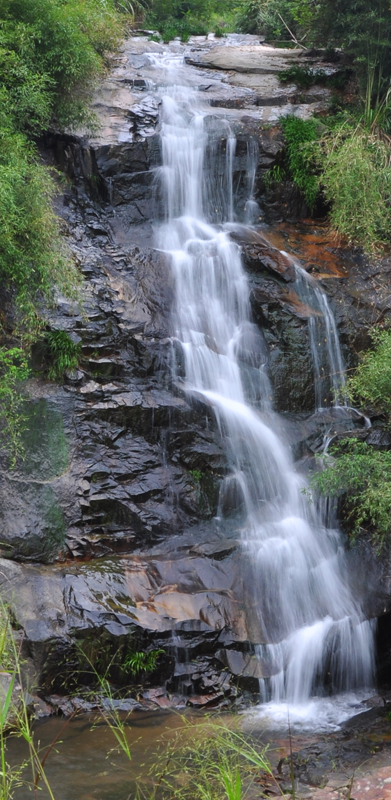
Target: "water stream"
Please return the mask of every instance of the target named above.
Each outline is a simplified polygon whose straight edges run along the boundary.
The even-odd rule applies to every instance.
[[[165,199],[166,219],[158,231],[158,247],[170,254],[176,287],[176,298],[173,321],[174,335],[183,350],[185,366],[184,384],[187,391],[196,393],[212,408],[225,445],[230,466],[229,491],[235,492],[244,552],[253,564],[253,607],[262,636],[256,649],[265,674],[261,682],[261,696],[269,716],[278,713],[288,704],[303,717],[303,709],[311,706],[313,695],[346,693],[372,686],[374,673],[373,632],[349,586],[344,551],[339,532],[328,529],[305,493],[305,480],[295,472],[290,453],[281,438],[278,418],[272,411],[270,382],[267,376],[261,332],[251,322],[248,286],[238,246],[231,241],[227,232],[209,222],[210,199],[215,193],[217,178],[205,156],[208,143],[207,117],[210,112],[193,89],[179,85],[175,64],[167,74],[167,85],[162,89],[161,132],[162,159],[161,180]],[[325,295],[310,286],[298,268],[298,280],[303,291],[316,299],[316,315],[310,329],[315,368],[316,402],[319,408],[331,390],[335,399],[343,386],[343,367],[335,325]],[[235,144],[233,134],[224,127],[223,134],[227,141],[222,204],[223,220],[230,221],[234,218],[233,163]],[[317,348],[320,334],[325,340],[325,347]]]

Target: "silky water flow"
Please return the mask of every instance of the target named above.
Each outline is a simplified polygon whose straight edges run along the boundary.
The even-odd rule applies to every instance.
[[[225,190],[220,213],[225,222],[233,218],[233,162],[236,143],[231,133],[225,132],[227,144],[223,178],[205,167],[208,136],[207,118],[212,112],[200,102],[197,91],[173,84],[161,90],[161,137],[162,157],[161,182],[167,218],[158,231],[158,247],[170,254],[175,278],[176,298],[174,315],[175,337],[183,352],[186,391],[197,393],[213,409],[227,452],[231,473],[221,489],[232,494],[241,513],[240,526],[245,557],[253,566],[252,612],[262,633],[256,651],[265,676],[259,683],[263,710],[278,721],[289,706],[292,721],[310,718],[312,713],[321,714],[319,697],[327,707],[325,714],[336,721],[352,714],[357,691],[373,685],[373,624],[365,619],[360,604],[349,588],[344,551],[339,532],[327,528],[305,492],[305,480],[295,472],[289,450],[281,440],[278,416],[272,412],[271,389],[265,366],[265,347],[261,333],[251,321],[248,287],[238,246],[230,240],[223,227],[209,224],[211,200],[216,194],[216,182],[220,180]],[[340,370],[334,328],[331,345],[332,371]],[[346,698],[329,709],[329,695]],[[318,311],[324,313],[324,300],[318,295]],[[325,390],[320,384],[317,401]],[[330,317],[324,323],[330,327]]]

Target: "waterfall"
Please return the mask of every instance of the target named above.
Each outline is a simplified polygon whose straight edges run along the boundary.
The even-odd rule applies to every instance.
[[[330,308],[326,294],[320,288],[316,286],[316,282],[299,264],[295,263],[297,289],[304,302],[314,309],[314,314],[309,320],[308,326],[314,371],[315,407],[320,410],[331,402],[335,407],[342,403],[347,405],[345,372],[335,320]]]
[[[295,472],[289,450],[280,438],[278,419],[270,407],[271,390],[266,370],[262,335],[251,321],[248,287],[239,249],[222,230],[207,221],[208,194],[213,193],[216,177],[206,165],[207,133],[205,119],[210,112],[200,101],[197,91],[173,85],[162,89],[161,126],[162,167],[161,176],[167,218],[158,231],[158,247],[170,254],[176,289],[173,325],[184,354],[186,389],[201,394],[213,409],[226,448],[231,473],[224,490],[234,492],[239,512],[244,555],[253,566],[252,595],[262,635],[257,650],[261,664],[265,664],[265,677],[261,682],[261,695],[264,702],[305,704],[327,684],[329,694],[371,686],[373,679],[373,631],[349,587],[345,557],[338,531],[327,529],[305,493],[305,480]],[[235,143],[231,132],[227,137],[225,180],[231,183],[226,200],[227,219],[233,214],[232,174]],[[341,388],[341,371],[335,333],[329,357],[337,388]],[[324,357],[317,352],[319,377],[318,400],[322,405]],[[317,307],[325,325],[331,325],[325,302],[319,294]]]

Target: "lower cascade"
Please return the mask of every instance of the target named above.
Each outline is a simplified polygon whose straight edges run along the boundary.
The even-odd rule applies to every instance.
[[[170,255],[177,288],[172,332],[183,353],[183,378],[185,391],[196,394],[213,412],[227,451],[230,473],[221,487],[221,496],[228,495],[238,519],[244,551],[252,566],[251,607],[247,613],[255,614],[259,640],[256,650],[264,677],[260,681],[262,703],[296,706],[306,704],[315,695],[355,691],[372,686],[374,677],[373,624],[365,618],[360,604],[349,587],[345,555],[339,531],[330,528],[309,498],[304,478],[295,471],[289,448],[284,445],[281,421],[273,411],[271,388],[266,369],[266,353],[261,331],[251,322],[248,289],[239,248],[229,237],[229,227],[211,225],[208,221],[218,179],[225,189],[220,211],[225,223],[233,220],[232,155],[236,146],[231,133],[227,138],[227,155],[223,179],[207,171],[206,152],[208,137],[205,122],[208,112],[193,89],[176,85],[175,65],[162,91],[161,130],[162,163],[161,184],[165,198],[166,220],[158,232],[158,247]],[[339,354],[331,358],[330,373],[341,369]],[[318,315],[325,303],[318,292]],[[324,386],[317,391],[317,404],[321,403]],[[330,310],[327,305],[326,329],[330,328]],[[335,353],[335,330],[331,350]]]

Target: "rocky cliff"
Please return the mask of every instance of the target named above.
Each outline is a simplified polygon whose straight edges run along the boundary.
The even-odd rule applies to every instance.
[[[163,649],[152,683],[166,682],[170,692],[193,693],[193,704],[208,704],[235,694],[237,682],[246,678],[250,688],[262,673],[262,663],[252,657],[252,643],[261,641],[261,632],[254,627],[249,566],[240,552],[235,498],[220,491],[227,473],[224,444],[206,401],[183,392],[181,356],[171,335],[173,288],[170,267],[164,254],[155,249],[153,225],[165,216],[157,178],[160,166],[158,74],[152,60],[164,51],[163,45],[136,38],[125,42],[93,104],[100,126],[96,135],[50,133],[42,143],[43,155],[66,176],[57,203],[67,241],[83,275],[82,303],[73,303],[59,296],[55,308],[45,310],[48,328],[66,330],[81,347],[80,369],[67,374],[63,386],[40,378],[40,353],[35,354],[36,376],[28,382],[26,404],[28,419],[24,461],[10,471],[4,457],[1,472],[1,586],[25,635],[24,648],[43,694],[67,692],[77,663],[76,643],[93,638],[96,651]],[[284,412],[285,433],[304,469],[322,445],[324,435],[363,426],[359,413],[314,412],[313,370],[307,322],[312,312],[297,293],[292,260],[280,251],[293,251],[330,297],[347,365],[355,364],[358,351],[368,345],[367,327],[390,316],[390,297],[387,283],[391,262],[375,263],[329,239],[323,222],[288,225],[308,213],[292,184],[272,188],[264,178],[268,170],[283,159],[284,141],[278,123],[279,115],[293,112],[304,117],[327,108],[328,90],[316,87],[303,97],[294,85],[281,88],[276,73],[287,64],[304,58],[295,51],[275,51],[250,38],[233,37],[227,44],[193,39],[188,46],[173,44],[169,50],[187,58],[189,83],[203,92],[210,105],[206,121],[211,134],[208,158],[217,180],[211,218],[220,222],[224,190],[221,165],[226,163],[228,136],[236,134],[233,168],[237,221],[229,232],[241,249],[248,276],[253,317],[260,327],[260,359],[268,361],[277,410]],[[370,611],[376,615],[388,607],[387,578]],[[246,226],[249,199],[258,230]]]

